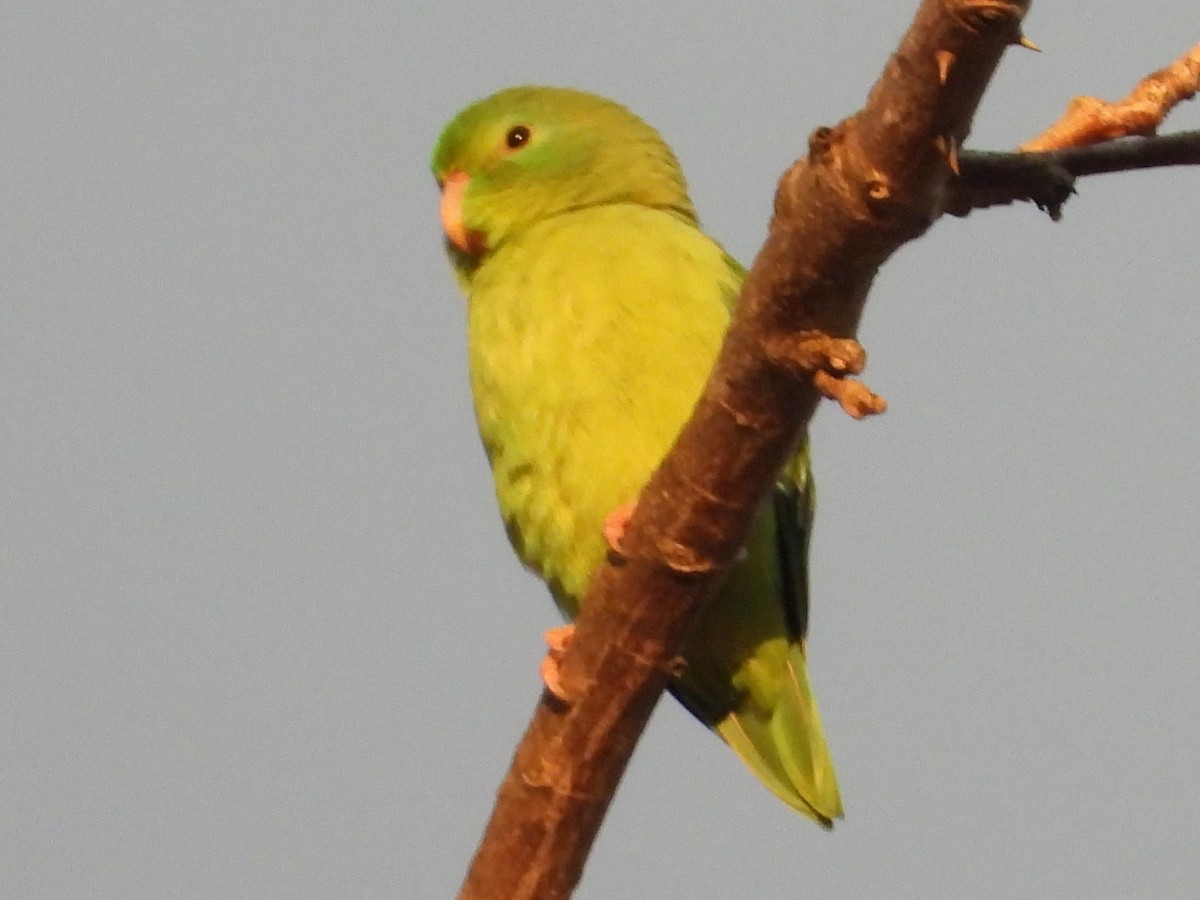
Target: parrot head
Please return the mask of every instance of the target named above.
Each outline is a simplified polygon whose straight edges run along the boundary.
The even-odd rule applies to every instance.
[[[514,234],[548,217],[576,209],[615,203],[631,203],[667,210],[695,224],[696,217],[678,161],[657,132],[621,105],[596,95],[564,88],[524,86],[505,89],[467,107],[445,127],[436,145],[430,165],[441,192],[441,218],[449,253],[457,268],[468,269]]]

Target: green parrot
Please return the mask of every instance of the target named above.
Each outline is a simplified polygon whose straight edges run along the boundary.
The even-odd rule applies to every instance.
[[[503,90],[466,108],[444,128],[432,157],[448,254],[467,301],[470,376],[477,422],[492,472],[502,518],[518,557],[545,580],[562,614],[574,619],[592,574],[615,543],[638,495],[689,416],[718,353],[745,270],[701,230],[677,159],[658,133],[620,104],[572,89],[524,86]],[[814,498],[806,445],[786,468],[757,520],[743,556],[695,626],[683,649],[684,667],[669,689],[702,723],[716,731],[771,791],[795,809],[828,827],[842,814],[841,800],[806,668],[807,594],[806,558]],[[551,654],[542,676],[556,693],[556,664],[570,627],[548,631]]]

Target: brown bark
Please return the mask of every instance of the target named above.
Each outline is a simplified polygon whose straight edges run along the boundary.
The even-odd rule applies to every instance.
[[[755,510],[825,394],[862,415],[882,408],[880,399],[846,377],[862,367],[862,350],[853,340],[869,288],[881,264],[904,243],[920,235],[942,213],[957,149],[967,136],[977,104],[1006,46],[1017,41],[1029,0],[926,0],[860,112],[835,127],[814,133],[807,155],[780,179],[769,235],[751,269],[719,360],[691,419],[643,493],[622,542],[623,557],[596,572],[560,673],[569,704],[544,695],[499,792],[490,822],[459,896],[465,900],[568,897],[579,879],[589,849],[640,733],[662,691],[688,625],[731,564],[746,536]]]

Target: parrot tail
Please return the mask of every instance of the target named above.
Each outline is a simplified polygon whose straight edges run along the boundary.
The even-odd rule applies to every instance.
[[[766,712],[748,699],[713,726],[717,733],[772,792],[794,809],[814,819],[825,828],[832,828],[833,819],[842,817],[843,809],[831,758],[825,739],[817,706],[809,683],[803,646],[798,643],[790,646],[786,676],[773,708]]]

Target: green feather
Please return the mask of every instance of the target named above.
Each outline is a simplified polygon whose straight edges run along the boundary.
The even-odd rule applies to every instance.
[[[523,87],[500,92],[469,107],[445,128],[434,154],[432,169],[439,182],[458,172],[470,178],[460,208],[463,225],[482,239],[478,253],[447,246],[467,298],[470,375],[479,430],[492,468],[500,511],[518,556],[545,579],[565,616],[575,617],[592,572],[606,557],[601,525],[613,510],[636,497],[689,415],[718,352],[744,272],[699,226],[677,160],[656,132],[623,107],[590,94],[557,88]],[[808,614],[805,563],[813,500],[806,449],[780,475],[775,501],[764,507],[741,561],[697,624],[684,649],[685,669],[671,689],[687,708],[719,734],[773,792],[794,808],[828,826],[843,810],[806,669],[804,645]],[[513,148],[508,137],[520,126],[529,137]]]

